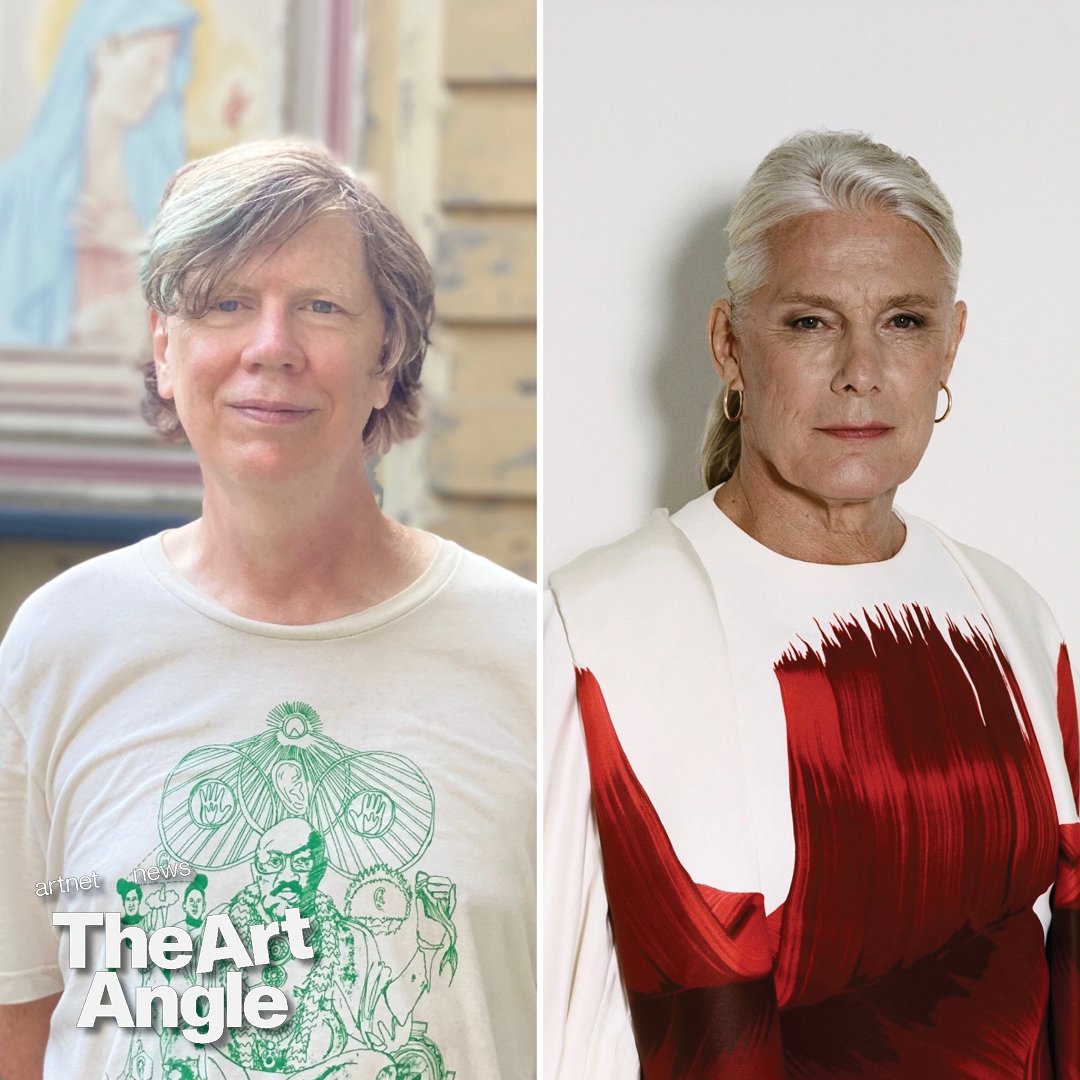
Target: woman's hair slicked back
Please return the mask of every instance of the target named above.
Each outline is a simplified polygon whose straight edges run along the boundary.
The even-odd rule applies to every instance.
[[[925,232],[943,259],[951,289],[956,290],[963,250],[949,202],[922,166],[913,158],[901,154],[859,132],[819,130],[801,132],[779,144],[758,165],[734,205],[726,230],[730,247],[725,270],[735,328],[748,300],[767,278],[770,266],[769,240],[771,231],[784,222],[808,213],[832,211],[855,214],[883,210],[911,220]],[[723,417],[723,391],[710,412],[702,453],[703,476],[709,489],[730,477],[739,461],[740,450],[739,424]]]

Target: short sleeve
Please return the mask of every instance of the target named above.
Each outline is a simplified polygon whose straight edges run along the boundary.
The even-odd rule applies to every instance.
[[[37,895],[36,883],[47,878],[45,840],[49,830],[44,794],[29,773],[26,742],[12,717],[0,706],[0,864],[4,872],[3,931],[0,935],[0,1004],[12,1004],[34,1000],[63,990],[63,980],[58,961],[58,940],[51,922],[52,902]]]
[[[544,995],[543,1059],[545,1080],[639,1080],[640,1066],[611,936],[598,837],[591,808],[588,763],[576,696],[574,668],[562,621],[549,594],[545,597],[544,766]]]

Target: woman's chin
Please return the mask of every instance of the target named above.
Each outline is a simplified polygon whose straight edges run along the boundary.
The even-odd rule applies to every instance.
[[[790,482],[816,500],[831,504],[869,502],[892,497],[900,483],[909,476],[912,470],[906,471],[893,468],[885,469],[872,467],[867,463],[846,462],[839,466],[831,468],[801,470]]]

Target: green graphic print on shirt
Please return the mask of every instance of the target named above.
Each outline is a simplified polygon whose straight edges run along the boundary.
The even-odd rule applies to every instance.
[[[252,925],[280,921],[292,906],[312,922],[305,939],[314,950],[314,960],[293,958],[285,933],[271,940],[268,965],[242,969],[245,992],[261,985],[284,988],[294,1003],[291,1017],[278,1029],[234,1028],[211,1046],[194,1045],[179,1028],[134,1032],[119,1080],[255,1080],[266,1077],[396,1080],[453,1080],[436,1043],[413,1013],[435,979],[450,983],[456,970],[455,886],[449,879],[411,870],[432,842],[435,806],[431,785],[412,761],[388,751],[356,751],[326,736],[318,713],[303,701],[277,704],[266,719],[268,730],[233,744],[201,746],[185,755],[166,779],[159,804],[159,848],[143,862],[162,866],[186,861],[196,876],[142,884],[122,879],[118,884],[126,924],[139,924],[150,934],[164,925],[187,928],[197,949],[208,914],[225,913],[249,949]],[[176,973],[152,969],[130,974],[146,987],[169,981],[180,993],[189,985],[223,986],[230,966],[197,976],[193,965]],[[249,866],[251,881],[237,888],[237,873],[222,874],[242,864]]]

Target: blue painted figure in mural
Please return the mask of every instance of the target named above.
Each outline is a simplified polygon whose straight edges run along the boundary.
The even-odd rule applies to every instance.
[[[183,0],[83,0],[72,18],[37,115],[23,144],[0,168],[0,345],[61,346],[93,345],[123,351],[146,335],[137,278],[137,256],[144,231],[157,209],[166,181],[185,159],[183,96],[191,71],[191,35],[197,16]]]

